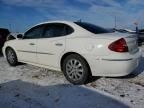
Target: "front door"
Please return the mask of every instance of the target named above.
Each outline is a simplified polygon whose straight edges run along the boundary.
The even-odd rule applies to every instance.
[[[36,59],[37,55],[36,57],[37,47],[37,43],[38,39],[40,39],[42,34],[44,25],[38,25],[40,26],[36,26],[27,31],[24,35],[23,39],[19,40],[17,45],[16,47],[18,54],[17,54],[19,59],[22,61],[26,62],[37,63],[37,57]]]

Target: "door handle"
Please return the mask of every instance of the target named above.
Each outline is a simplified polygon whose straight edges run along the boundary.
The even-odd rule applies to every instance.
[[[58,46],[62,46],[64,44],[60,43],[57,43],[54,45]]]
[[[29,43],[29,45],[36,45],[33,43]]]

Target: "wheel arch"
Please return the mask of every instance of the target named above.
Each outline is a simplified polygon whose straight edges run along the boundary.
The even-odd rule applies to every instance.
[[[13,48],[9,46],[8,45],[5,49],[5,53],[6,55],[6,51],[10,48],[15,51],[14,48]]]
[[[14,48],[10,46],[6,46],[5,50],[4,51],[5,54],[4,54],[6,58],[6,53],[7,49],[11,48],[15,53],[17,56],[17,53]]]
[[[78,55],[79,56],[83,58],[87,65],[89,69],[90,75],[92,75],[90,66],[88,62],[81,54],[74,52],[68,52],[66,53],[61,57],[60,62],[60,67],[63,72],[62,66],[63,68],[62,64],[63,66],[63,62],[66,57],[72,54]]]

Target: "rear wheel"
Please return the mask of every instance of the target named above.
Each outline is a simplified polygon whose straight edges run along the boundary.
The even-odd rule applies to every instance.
[[[62,66],[64,74],[68,81],[74,84],[82,84],[86,83],[87,79],[88,81],[89,73],[90,73],[89,70],[89,66],[88,66],[86,61],[80,56],[75,54],[72,54],[68,56],[64,59],[63,66],[63,68]]]
[[[18,62],[17,59],[17,57],[15,51],[11,48],[7,48],[6,52],[6,56],[8,63],[12,66],[16,66]]]

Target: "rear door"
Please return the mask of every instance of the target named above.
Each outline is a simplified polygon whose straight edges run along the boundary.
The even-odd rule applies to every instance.
[[[67,35],[70,34],[71,31],[69,30],[70,28],[69,26],[61,23],[48,23],[44,31],[43,38],[39,40],[38,39],[37,46],[37,56],[39,64],[45,65],[55,68],[59,67],[59,63],[58,63],[60,55],[64,52],[65,48],[65,40]]]

